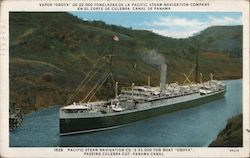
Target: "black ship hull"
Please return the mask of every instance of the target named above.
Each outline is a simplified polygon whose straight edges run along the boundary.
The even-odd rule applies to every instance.
[[[150,109],[140,110],[132,112],[127,113],[108,116],[97,117],[81,118],[60,118],[60,135],[65,135],[90,132],[105,130],[115,128],[129,124],[133,122],[150,118],[156,116],[173,112],[185,109],[204,104],[205,103],[224,97],[225,90],[220,92],[212,95],[204,96],[200,98],[170,105],[151,108]]]

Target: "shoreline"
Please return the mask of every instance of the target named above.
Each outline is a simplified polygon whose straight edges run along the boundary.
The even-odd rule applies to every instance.
[[[35,110],[31,111],[27,113],[25,113],[21,112],[23,116],[26,116],[33,113],[34,112],[35,112],[45,109],[54,107],[59,106],[64,106],[62,105],[50,105],[46,106],[40,106],[42,107]],[[238,80],[243,80],[243,78],[239,78],[235,79],[228,79],[222,80],[220,81],[225,81]]]
[[[241,113],[236,115],[235,115],[228,119],[226,124],[224,128],[217,134],[216,138],[212,140],[212,142],[207,146],[210,147],[243,147],[243,123],[242,125],[243,119],[243,114]]]

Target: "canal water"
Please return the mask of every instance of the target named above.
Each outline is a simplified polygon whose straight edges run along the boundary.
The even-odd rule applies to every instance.
[[[59,136],[59,126],[58,113],[59,107],[52,107],[34,112],[25,116],[22,125],[14,131],[10,133],[10,147],[61,147],[101,147],[105,146],[110,147],[204,147],[208,146],[217,135],[225,126],[228,119],[242,112],[242,80],[232,80],[230,81],[226,81],[227,91],[224,98],[205,104],[193,108],[180,111],[133,123],[127,126],[111,130],[103,131],[99,132],[66,136]]]

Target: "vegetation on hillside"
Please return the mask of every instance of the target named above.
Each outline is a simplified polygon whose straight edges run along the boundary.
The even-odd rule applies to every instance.
[[[9,61],[10,65],[10,99],[16,101],[24,114],[48,106],[64,104],[69,95],[73,93],[78,85],[88,72],[102,53],[110,54],[113,50],[114,55],[113,60],[113,71],[114,79],[119,82],[119,86],[130,86],[133,81],[137,85],[147,84],[147,78],[151,75],[151,85],[159,85],[159,63],[166,63],[168,64],[167,82],[178,82],[182,83],[185,80],[184,73],[188,74],[194,68],[197,45],[200,45],[200,63],[200,70],[203,74],[204,80],[209,79],[209,75],[212,71],[215,79],[234,79],[242,77],[242,26],[221,26],[211,27],[203,31],[196,36],[185,39],[175,39],[158,35],[152,32],[144,30],[135,30],[113,25],[108,25],[100,21],[84,21],[68,13],[44,13],[10,12],[10,57]],[[85,89],[81,91],[72,101],[78,101],[92,88],[97,81],[110,66],[107,65],[98,71],[97,76],[88,83]],[[104,89],[100,89],[93,100],[102,99],[105,93]],[[113,48],[112,41],[113,35],[119,36],[119,42],[113,41]],[[194,75],[190,75],[190,80],[194,81]]]
[[[228,120],[226,127],[219,133],[217,137],[209,146],[212,147],[243,147],[243,127],[242,118],[242,114],[235,116]]]

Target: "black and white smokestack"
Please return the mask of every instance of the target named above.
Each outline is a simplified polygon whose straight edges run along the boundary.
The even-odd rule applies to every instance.
[[[160,83],[160,87],[161,93],[165,92],[166,86],[166,79],[167,69],[167,65],[165,64],[161,64],[161,70]]]

